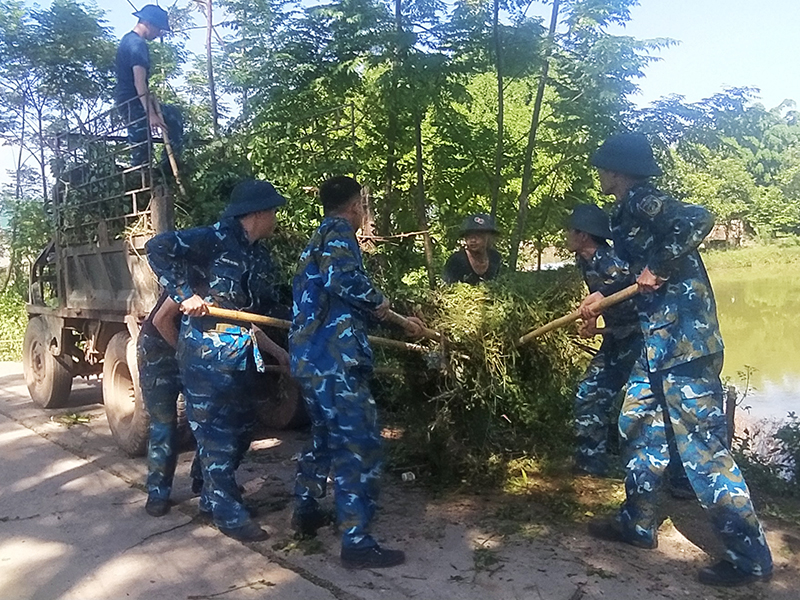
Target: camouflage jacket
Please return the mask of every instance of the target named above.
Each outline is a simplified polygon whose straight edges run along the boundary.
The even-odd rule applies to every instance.
[[[362,255],[352,227],[346,219],[326,216],[300,256],[297,271],[293,281],[293,321],[289,336],[289,342],[292,370],[296,377],[304,377],[333,374],[352,367],[372,368],[372,353],[367,336],[367,327],[370,313],[383,302],[384,296],[375,287],[364,269]]]
[[[220,221],[211,226],[159,234],[146,243],[146,249],[151,267],[168,294],[178,303],[196,294],[218,307],[264,314],[272,314],[279,309],[276,287],[276,272],[268,249],[260,243],[250,243],[239,221],[232,218]],[[247,324],[220,323],[211,317],[184,317],[179,340],[178,355],[182,363],[188,360],[211,361],[216,370],[245,370],[251,352],[257,367],[263,368],[263,361]]]
[[[705,208],[681,202],[658,190],[649,183],[632,188],[626,197],[616,204],[611,220],[613,238],[618,255],[630,264],[631,272],[637,276],[647,267],[655,274],[668,280],[655,293],[637,295],[636,300],[645,341],[649,371],[666,369],[708,355],[724,351],[716,311],[716,305],[709,279],[697,248],[713,227],[714,218]]]
[[[612,247],[608,245],[600,245],[590,261],[578,255],[576,261],[582,273],[585,282],[590,292],[601,292],[604,296],[608,296],[633,283],[634,279],[629,270],[627,263],[619,258]],[[610,335],[617,339],[622,339],[634,334],[639,335],[641,330],[636,306],[634,300],[629,300],[611,307],[603,313],[603,319]]]

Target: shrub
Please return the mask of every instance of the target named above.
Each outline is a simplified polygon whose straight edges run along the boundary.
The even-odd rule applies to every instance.
[[[427,370],[419,356],[402,357],[406,372],[405,385],[384,385],[379,387],[381,397],[393,411],[393,417],[404,433],[394,461],[422,461],[440,475],[488,475],[503,473],[506,460],[523,455],[545,457],[564,456],[572,447],[572,399],[577,381],[585,364],[585,355],[569,341],[569,336],[564,330],[548,334],[520,348],[514,342],[529,329],[572,310],[583,293],[582,284],[574,269],[559,271],[511,274],[495,282],[475,287],[459,284],[430,292],[425,302],[418,307],[429,326],[444,333],[448,341],[443,368],[438,369],[435,355]]]
[[[22,359],[22,348],[27,319],[24,300],[13,290],[9,288],[0,295],[0,360],[9,361],[17,361]]]

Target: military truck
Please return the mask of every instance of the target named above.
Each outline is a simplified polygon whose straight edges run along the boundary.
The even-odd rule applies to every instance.
[[[59,135],[55,141],[54,175],[57,181],[48,207],[54,226],[54,236],[31,267],[27,311],[29,319],[24,339],[23,356],[24,377],[33,402],[46,409],[67,406],[74,377],[101,376],[103,401],[111,432],[119,447],[132,457],[145,453],[150,419],[141,399],[135,348],[140,326],[157,300],[160,289],[144,255],[144,243],[153,235],[174,227],[173,192],[175,176],[166,160],[158,161],[164,145],[161,139],[151,137],[146,141],[153,157],[146,165],[131,165],[127,129],[114,109]],[[304,423],[305,415],[301,394],[289,377],[274,371],[264,376],[264,398],[258,399],[259,419],[271,428],[288,428]],[[179,424],[185,428],[185,417],[179,400]]]

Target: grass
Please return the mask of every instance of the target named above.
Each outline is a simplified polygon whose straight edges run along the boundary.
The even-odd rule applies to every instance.
[[[718,270],[755,267],[764,268],[782,268],[800,264],[800,245],[785,243],[762,244],[726,250],[711,250],[703,253],[703,260],[707,268],[712,271]]]

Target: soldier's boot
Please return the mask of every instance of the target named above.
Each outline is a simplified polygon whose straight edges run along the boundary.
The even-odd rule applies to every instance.
[[[263,541],[269,538],[269,533],[261,528],[255,523],[252,521],[247,521],[244,525],[234,528],[224,528],[220,527],[219,530],[225,535],[238,541],[250,543],[251,542]]]
[[[399,565],[405,563],[405,555],[403,551],[386,549],[376,545],[375,546],[364,548],[351,548],[343,547],[340,556],[342,564],[345,568],[352,569],[365,569],[386,568]]]
[[[757,582],[766,582],[770,580],[772,576],[771,572],[763,575],[759,575],[744,572],[728,561],[722,560],[717,563],[700,571],[698,575],[698,580],[705,585],[720,587],[734,587],[751,584]]]
[[[588,533],[593,537],[602,540],[628,544],[643,549],[656,549],[659,543],[655,534],[652,540],[653,541],[638,537],[631,537],[625,534],[620,524],[614,518],[601,518],[592,520],[588,524]]]
[[[145,506],[145,510],[149,516],[160,517],[166,515],[170,510],[171,505],[169,499],[162,499],[149,496]]]
[[[317,530],[332,523],[333,519],[331,512],[322,510],[317,506],[310,510],[295,509],[291,521],[291,527],[298,535],[311,537],[316,536]]]

